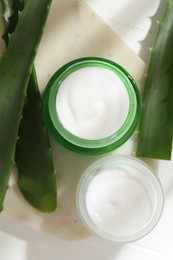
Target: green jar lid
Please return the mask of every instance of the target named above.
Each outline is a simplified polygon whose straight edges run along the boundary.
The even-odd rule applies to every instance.
[[[77,59],[66,64],[58,70],[54,74],[49,81],[45,89],[42,100],[42,110],[45,123],[52,136],[62,145],[67,148],[73,151],[83,154],[87,154],[94,155],[106,153],[111,151],[117,148],[127,141],[134,131],[139,121],[141,113],[141,103],[139,91],[137,86],[134,80],[125,69],[113,61],[102,58],[96,57],[87,57],[83,58]],[[103,138],[97,139],[95,140],[85,139],[75,135],[67,130],[63,125],[60,120],[57,112],[56,103],[57,94],[62,82],[72,73],[82,68],[86,68],[87,67],[99,67],[104,68],[111,71],[115,73],[123,83],[128,95],[129,101],[129,107],[127,116],[122,124],[119,129],[112,134]]]

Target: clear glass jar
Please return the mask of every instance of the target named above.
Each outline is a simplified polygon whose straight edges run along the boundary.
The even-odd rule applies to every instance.
[[[137,85],[134,80],[124,68],[112,61],[106,59],[95,57],[87,57],[72,61],[68,63],[59,69],[52,77],[48,83],[44,92],[42,102],[42,106],[43,116],[47,127],[50,132],[55,139],[61,144],[65,147],[73,151],[84,154],[91,154],[95,155],[104,153],[109,152],[117,148],[127,141],[129,137],[133,134],[139,121],[141,113],[141,103],[140,96]],[[86,68],[89,67],[99,67],[104,68],[116,74],[123,84],[124,88],[127,93],[129,100],[129,107],[127,116],[122,124],[119,129],[112,134],[103,138],[95,139],[93,140],[89,139],[81,138],[68,131],[63,125],[60,120],[56,108],[56,98],[60,87],[62,82],[70,75],[74,72],[82,68]],[[126,104],[121,104],[120,110],[123,105]],[[112,118],[114,115],[112,112]]]
[[[108,240],[118,243],[125,243],[134,241],[143,237],[151,231],[159,221],[162,213],[164,201],[162,187],[159,180],[150,167],[142,161],[136,158],[122,155],[118,155],[116,156],[107,156],[98,160],[87,168],[79,181],[76,194],[76,204],[79,215],[84,225],[93,233]]]

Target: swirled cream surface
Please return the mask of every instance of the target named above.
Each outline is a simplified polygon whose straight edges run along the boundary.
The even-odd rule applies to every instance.
[[[86,207],[89,215],[95,225],[99,227],[108,234],[114,234],[122,236],[125,235],[131,235],[137,232],[143,228],[149,221],[152,215],[154,204],[151,191],[153,190],[152,184],[146,178],[139,178],[139,172],[135,169],[128,166],[120,166],[115,169],[107,169],[103,170],[93,178],[88,188],[86,196]]]
[[[84,67],[73,72],[63,80],[57,93],[56,102],[56,108],[59,119],[64,128],[74,135],[84,139],[93,140],[105,138],[115,133],[123,124],[128,114],[129,108],[129,97],[126,88],[120,78],[111,70],[101,67]]]

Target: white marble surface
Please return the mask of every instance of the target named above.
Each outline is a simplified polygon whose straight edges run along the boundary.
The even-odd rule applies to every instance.
[[[162,217],[156,228],[148,235],[144,238],[136,242],[122,246],[118,246],[99,239],[93,236],[76,241],[64,241],[29,228],[22,224],[14,220],[9,220],[1,216],[0,221],[0,259],[5,260],[49,260],[65,260],[69,259],[82,260],[124,260],[128,259],[153,260],[173,260],[173,250],[172,246],[173,240],[173,209],[172,205],[173,197],[173,161],[169,162],[163,161],[151,161],[149,162],[156,171],[160,179],[164,189],[165,197],[165,205]],[[149,62],[149,48],[153,42],[157,31],[156,20],[162,15],[165,2],[164,0],[105,0],[85,0],[90,6],[113,30],[119,34],[126,43],[135,52],[147,63]]]
[[[141,1],[133,0],[106,0],[85,0],[90,6],[103,20],[107,24],[112,28],[112,30],[119,34],[128,46],[136,53],[148,64],[150,57],[149,48],[152,44],[155,38],[157,30],[157,25],[156,21],[161,17],[164,11],[165,4],[166,0],[139,0]]]

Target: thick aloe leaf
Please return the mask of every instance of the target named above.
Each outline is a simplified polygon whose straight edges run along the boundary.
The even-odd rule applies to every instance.
[[[24,5],[23,0],[0,0],[0,2],[2,5],[2,9],[3,11],[2,16],[4,23],[4,32],[2,36],[7,46],[9,39],[9,34],[13,33],[17,23],[18,19],[18,11],[20,11],[23,9]]]
[[[167,7],[164,15],[162,20],[159,24],[159,30],[154,47],[153,46],[152,52],[151,59],[149,67],[144,90],[143,105],[143,111],[140,125],[139,130],[139,138],[137,152],[137,156],[147,157],[161,159],[171,159],[172,144],[173,122],[173,49],[173,0],[169,0],[167,3]]]
[[[40,5],[40,1],[28,0],[24,10],[21,14],[15,31],[10,37],[8,47],[1,57],[0,62],[0,181],[0,210],[3,210],[3,203],[7,188],[12,165],[14,160],[15,148],[18,134],[18,130],[27,87],[31,73],[36,52],[43,30],[46,20],[51,2],[51,0],[42,0]]]
[[[23,111],[23,117],[20,124],[19,133],[19,139],[17,143],[17,154],[16,161],[19,175],[18,180],[18,184],[20,189],[22,193],[29,203],[37,209],[44,212],[50,212],[55,210],[57,205],[57,194],[56,177],[53,165],[50,146],[46,129],[43,120],[41,112],[41,103],[40,94],[37,87],[37,83],[36,78],[34,72],[33,72],[30,78],[28,86],[27,95]]]
[[[24,196],[30,204],[39,210],[45,212],[49,212],[54,211],[57,205],[56,178],[54,169],[52,159],[49,141],[46,129],[45,128],[40,108],[41,100],[35,73],[33,72],[29,81],[26,101],[22,112],[23,118],[20,123],[19,134],[20,137],[17,146],[16,155],[17,153],[16,162],[18,167],[19,177],[18,181],[19,187]],[[24,7],[24,1],[20,0],[1,0],[3,7],[4,24],[5,26],[4,39],[7,45],[9,35],[14,31],[18,21],[18,11],[21,11]]]
[[[50,147],[49,140],[40,109],[41,103],[41,99],[38,87],[35,71],[32,72],[28,86],[26,101],[23,109],[18,136],[20,137],[17,143],[16,150],[16,163],[18,167],[18,184],[22,193],[28,202],[37,209],[44,212],[50,212],[55,210],[57,205],[57,192],[56,177],[54,169]],[[18,21],[18,12],[23,10],[25,3],[21,0],[1,0],[3,3],[5,26],[5,33],[6,37],[4,37],[6,44],[8,44],[8,36],[13,33]],[[7,14],[6,10],[9,10]]]

